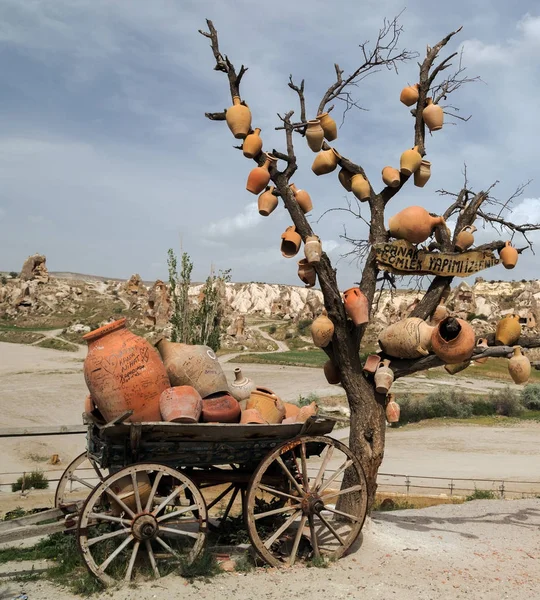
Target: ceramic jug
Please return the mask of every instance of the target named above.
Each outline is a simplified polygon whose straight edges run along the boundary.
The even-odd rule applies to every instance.
[[[307,121],[307,127],[305,136],[309,147],[313,152],[319,152],[322,147],[324,139],[324,131],[318,119]]]
[[[255,128],[254,132],[248,135],[245,139],[242,147],[243,153],[246,158],[252,159],[256,157],[262,150],[263,142],[260,136],[261,130],[260,128]]]
[[[204,398],[202,402],[202,414],[201,412],[202,421],[208,423],[238,423],[240,418],[241,410],[238,401],[228,394],[220,393],[212,396],[208,398]]]
[[[311,326],[311,332],[314,344],[320,348],[326,347],[331,342],[334,331],[334,326],[331,320],[328,318],[326,310],[323,310],[322,314],[314,320]]]
[[[330,358],[329,360],[325,362],[323,369],[325,377],[329,384],[336,385],[341,382],[341,376],[338,370]]]
[[[447,317],[440,322],[433,330],[431,340],[432,350],[441,360],[447,364],[457,364],[469,360],[472,356],[473,351],[476,343],[474,330],[468,322],[463,320],[452,317]]]
[[[292,191],[296,200],[303,212],[305,214],[313,209],[311,198],[308,192],[302,189],[297,188],[294,183],[290,183],[290,188]]]
[[[374,379],[377,393],[387,394],[393,383],[394,379],[394,375],[392,370],[389,366],[390,364],[390,360],[384,359],[377,369]]]
[[[386,420],[390,423],[395,423],[399,422],[400,414],[400,408],[399,404],[395,400],[394,394],[388,394],[386,408],[385,412],[386,416]]]
[[[236,139],[242,139],[246,137],[251,129],[251,113],[249,108],[245,105],[241,104],[241,100],[239,96],[233,96],[233,106],[227,109],[225,116],[227,124]]]
[[[353,322],[355,326],[359,326],[368,323],[369,319],[369,304],[367,298],[357,286],[344,291],[344,299],[345,309],[348,316]]]
[[[422,161],[422,157],[418,150],[418,146],[416,146],[411,149],[409,149],[402,153],[400,160],[400,171],[403,175],[407,176],[411,175],[418,170],[420,166]]]
[[[384,352],[389,355],[398,358],[417,358],[428,355],[431,349],[431,338],[434,328],[430,326],[422,319],[415,317],[410,317],[392,324],[384,329],[379,336],[379,345]]]
[[[527,382],[531,373],[531,364],[529,358],[522,354],[520,346],[514,346],[514,354],[508,362],[508,370],[515,384],[522,384]]]
[[[482,338],[478,340],[477,341],[476,348],[481,350],[483,351],[488,348],[488,343],[486,338]],[[484,364],[488,361],[488,357],[487,357],[479,359],[475,359],[475,362],[479,364]]]
[[[191,386],[177,386],[166,389],[161,395],[159,399],[161,415],[164,421],[183,423],[198,423],[202,410],[202,399],[199,393]]]
[[[512,346],[517,343],[521,334],[521,326],[518,315],[512,314],[514,315],[508,315],[499,321],[496,328],[495,339],[497,345],[505,345]]]
[[[399,187],[400,183],[400,174],[398,170],[390,166],[385,166],[382,171],[382,177],[384,184],[390,187]]]
[[[402,89],[400,96],[400,101],[404,104],[409,107],[413,105],[418,101],[419,95],[419,84],[415,84],[406,87]]]
[[[458,235],[456,239],[455,246],[457,250],[461,251],[465,251],[473,245],[474,241],[474,237],[473,233],[477,230],[474,225],[470,225],[463,228]]]
[[[513,269],[517,263],[518,259],[518,253],[516,249],[512,246],[510,241],[507,241],[504,248],[498,252],[504,267],[507,269]]]
[[[432,233],[435,227],[446,224],[442,216],[433,216],[426,210],[419,206],[411,206],[404,209],[389,219],[389,230],[391,235],[396,238],[406,240],[413,244],[418,244],[424,242]]]
[[[316,272],[312,265],[305,258],[298,261],[298,275],[307,288],[310,288],[314,286],[316,282]]]
[[[414,173],[414,185],[418,187],[424,187],[430,178],[431,174],[431,162],[424,159],[422,159],[420,166]]]
[[[426,101],[426,107],[423,109],[422,114],[423,120],[430,130],[430,132],[435,131],[442,129],[444,120],[444,113],[442,108],[438,105],[433,103],[432,99],[428,98]]]
[[[312,171],[318,176],[330,173],[336,169],[338,162],[340,158],[339,154],[332,148],[328,150],[323,150],[317,154],[312,165]]]
[[[246,400],[250,397],[251,393],[256,387],[255,383],[250,379],[243,375],[241,368],[238,367],[234,369],[235,380],[229,384],[230,394],[239,402]]]
[[[273,193],[276,187],[272,186],[265,191],[259,196],[258,201],[258,206],[259,214],[263,216],[269,216],[275,209],[278,205],[278,198]]]
[[[320,261],[322,254],[322,246],[319,237],[315,236],[307,236],[304,248],[305,256],[308,262],[312,264]]]
[[[362,174],[354,174],[351,179],[351,187],[352,191],[357,198],[361,201],[365,201],[369,200],[370,196],[370,183],[366,180]]]
[[[280,424],[285,416],[285,406],[279,397],[269,389],[261,387],[256,387],[251,393],[250,397],[247,402],[247,409],[257,409],[261,415],[269,424]]]
[[[327,141],[334,141],[337,137],[337,126],[335,120],[327,113],[323,113],[318,115],[316,115],[324,132],[324,135]]]
[[[352,190],[351,184],[352,174],[344,168],[341,168],[341,169],[338,174],[338,178],[341,184],[346,190],[346,191],[351,192]]]
[[[295,256],[298,252],[300,248],[301,244],[301,237],[296,231],[296,227],[293,225],[287,228],[285,232],[281,236],[282,240],[281,247],[281,252],[283,256],[287,258],[291,258]]]
[[[263,165],[255,168],[249,174],[246,185],[246,189],[253,194],[260,194],[268,184],[270,180],[270,175],[269,168],[278,160],[267,152],[265,156],[265,161]]]

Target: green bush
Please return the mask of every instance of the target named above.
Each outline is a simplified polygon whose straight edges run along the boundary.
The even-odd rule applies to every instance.
[[[300,395],[297,404],[301,407],[307,406],[314,402],[318,403],[319,401],[319,397],[314,393],[310,393],[307,397]]]
[[[24,477],[24,489],[34,488],[35,489],[46,489],[49,487],[49,483],[45,474],[41,471],[33,471]],[[23,478],[21,475],[16,482],[12,484],[12,492],[20,491],[23,487]]]
[[[9,272],[10,277],[12,278],[16,278],[20,275],[16,272],[12,271],[13,272]]]
[[[478,500],[487,499],[496,499],[496,493],[490,490],[480,490],[475,488],[475,491],[470,495],[466,497],[466,501]]]
[[[7,278],[4,276],[3,275],[0,279],[1,283],[4,285],[8,284],[7,283]]]
[[[473,415],[480,416],[490,416],[495,414],[496,408],[493,402],[488,398],[473,398],[471,401],[472,411]]]
[[[302,319],[298,322],[297,326],[297,330],[300,336],[301,335],[309,335],[310,333],[310,327],[313,321],[310,319]]]
[[[526,409],[531,410],[540,410],[540,384],[529,384],[522,390],[521,395],[521,403]]]
[[[274,334],[276,333],[277,329],[276,325],[273,324],[269,326],[268,330],[269,334],[273,335]]]
[[[525,410],[517,393],[507,388],[503,389],[505,390],[490,393],[489,398],[495,408],[495,413],[502,416],[513,417],[519,416]]]
[[[425,418],[449,417],[458,418],[467,418],[473,415],[472,406],[466,395],[462,392],[453,390],[441,390],[431,393],[425,400],[427,414]]]

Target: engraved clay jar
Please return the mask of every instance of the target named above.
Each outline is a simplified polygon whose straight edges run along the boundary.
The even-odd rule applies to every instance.
[[[319,152],[322,147],[324,139],[324,131],[318,119],[307,121],[306,137],[307,143],[310,149],[314,152]]]
[[[275,209],[278,205],[278,199],[273,193],[275,187],[271,186],[268,190],[264,191],[258,198],[258,206],[259,214],[263,216],[269,216]]]
[[[513,269],[517,263],[518,259],[518,253],[516,249],[511,245],[510,241],[507,241],[504,248],[498,252],[504,267],[507,269]]]
[[[308,192],[302,189],[297,188],[294,183],[290,183],[290,188],[293,193],[296,200],[302,210],[304,214],[312,210],[313,208],[311,198]]]
[[[344,303],[346,312],[348,316],[353,322],[356,327],[369,322],[369,304],[367,298],[357,286],[344,291]]]
[[[416,146],[411,149],[409,149],[402,153],[400,160],[400,172],[405,175],[409,176],[416,172],[420,167],[422,161],[422,157],[418,150],[418,146]]]
[[[249,173],[246,185],[246,189],[253,194],[260,194],[267,186],[270,180],[270,175],[269,168],[278,160],[266,152],[264,165],[256,167]]]
[[[378,341],[381,348],[386,354],[398,358],[417,358],[428,355],[431,349],[431,340],[434,329],[423,320],[416,317],[410,317],[392,324],[383,330],[380,335]]]
[[[354,195],[361,201],[365,201],[369,200],[370,196],[370,185],[368,181],[364,178],[362,174],[353,174],[351,181],[351,188]]]
[[[481,350],[483,351],[489,347],[488,342],[486,338],[482,338],[478,340],[477,341],[476,348]],[[475,362],[479,364],[484,364],[490,359],[487,357],[479,359],[475,359]]]
[[[387,394],[393,383],[394,379],[394,375],[392,370],[389,366],[391,361],[385,358],[378,367],[374,379],[377,393]]]
[[[304,249],[305,257],[309,263],[319,263],[322,255],[322,247],[321,242],[318,236],[308,236],[305,242]]]
[[[285,408],[284,404],[278,396],[269,389],[261,387],[256,387],[251,393],[250,397],[247,401],[247,409],[257,409],[265,420],[271,424],[277,424],[281,423],[285,416]]]
[[[208,398],[204,398],[202,402],[202,421],[208,423],[238,423],[240,418],[241,410],[240,405],[237,400],[227,393],[222,393],[213,395]]]
[[[160,396],[160,410],[164,421],[182,423],[198,423],[202,410],[202,398],[195,388],[191,386],[177,386],[166,389]]]
[[[389,394],[387,400],[386,408],[385,412],[386,416],[386,420],[390,423],[395,423],[399,422],[400,414],[400,406],[395,400],[394,394]]]
[[[307,288],[310,288],[314,286],[316,282],[316,272],[312,265],[305,258],[298,261],[298,275]]]
[[[430,237],[434,229],[439,225],[444,225],[446,220],[441,216],[433,216],[421,206],[411,206],[404,209],[389,219],[389,230],[391,235],[396,238],[406,240],[413,244],[418,244],[423,242]]]
[[[431,342],[433,352],[442,360],[447,364],[455,364],[464,362],[471,358],[476,343],[474,330],[468,322],[463,320],[452,317],[447,317],[440,322],[433,330]]]
[[[418,102],[419,95],[419,84],[415,84],[406,87],[402,89],[400,96],[400,101],[407,106],[411,106]]]
[[[251,128],[251,114],[250,109],[246,106],[241,104],[241,99],[237,96],[233,96],[233,106],[227,109],[226,114],[226,123],[236,139],[242,139],[247,136]]]
[[[400,174],[398,170],[390,166],[385,166],[382,171],[382,179],[385,184],[390,187],[399,187],[400,183]]]
[[[314,344],[320,348],[326,347],[332,339],[334,331],[334,326],[331,320],[328,318],[326,310],[323,310],[322,314],[315,319],[311,325],[311,332]]]
[[[171,386],[165,367],[153,347],[144,339],[134,334],[126,328],[126,319],[123,318],[84,335],[83,339],[88,343],[88,352],[83,367],[86,383],[93,400],[107,422],[112,420],[128,410],[133,410],[133,415],[126,420],[134,422],[160,421],[159,398],[162,392]]]
[[[235,380],[229,384],[229,388],[230,394],[239,402],[246,400],[250,397],[251,393],[256,387],[255,383],[250,379],[243,375],[241,368],[238,367],[234,369]]]
[[[475,226],[471,225],[463,228],[458,235],[456,239],[455,246],[457,250],[464,252],[474,244],[474,237],[473,233],[477,230]]]
[[[512,346],[516,344],[521,334],[521,325],[519,321],[519,316],[515,315],[508,315],[499,321],[496,328],[495,339],[497,345],[505,345]]]
[[[508,362],[508,370],[515,384],[522,384],[527,382],[531,373],[531,364],[529,358],[522,354],[520,345],[513,348],[514,354]]]
[[[422,116],[425,123],[431,131],[437,131],[442,129],[444,120],[444,112],[442,108],[438,105],[433,103],[432,99],[428,98],[426,101],[426,106],[422,112]]]
[[[341,381],[341,376],[339,371],[332,361],[333,360],[328,359],[325,363],[323,368],[324,374],[328,383],[334,385],[338,385]]]
[[[337,126],[335,120],[327,113],[318,114],[317,117],[324,132],[324,136],[327,141],[334,141],[337,137]]]
[[[260,137],[261,129],[259,128],[255,128],[254,132],[248,135],[244,140],[242,148],[244,156],[247,158],[253,159],[261,152],[263,144],[262,138]]]
[[[351,183],[352,175],[349,171],[342,167],[338,174],[338,178],[343,187],[347,190],[345,191],[351,192],[352,190]]]
[[[312,171],[318,176],[330,173],[336,169],[340,155],[332,148],[328,150],[323,150],[318,153],[314,160],[312,167]]]
[[[418,187],[424,187],[429,180],[431,175],[431,162],[427,160],[422,159],[420,166],[414,173],[414,185]]]
[[[293,225],[287,228],[285,232],[281,236],[282,240],[281,247],[281,252],[283,256],[287,258],[291,258],[295,256],[298,252],[300,248],[302,240],[300,235],[296,231],[296,227]]]

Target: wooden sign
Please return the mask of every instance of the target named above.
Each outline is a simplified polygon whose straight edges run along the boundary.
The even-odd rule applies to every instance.
[[[388,243],[377,244],[373,246],[377,256],[378,268],[398,275],[417,274],[431,274],[436,275],[466,277],[482,270],[499,264],[499,259],[490,251],[478,251],[474,250],[453,253],[443,252],[432,252],[425,250],[420,250],[405,240],[398,240]]]

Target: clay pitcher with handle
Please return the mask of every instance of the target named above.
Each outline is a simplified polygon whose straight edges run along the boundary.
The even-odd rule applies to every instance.
[[[512,346],[517,343],[521,334],[521,326],[518,315],[508,315],[499,321],[496,328],[495,339],[497,345],[505,345]]]
[[[507,241],[504,248],[499,251],[500,257],[504,267],[507,269],[513,269],[517,263],[518,259],[518,253],[516,249],[512,246],[510,241]]]
[[[395,400],[394,394],[388,394],[386,408],[385,412],[388,423],[395,423],[399,422],[400,414],[400,408],[399,404]]]
[[[315,285],[316,281],[316,272],[312,265],[308,263],[307,259],[303,258],[298,263],[298,275],[307,288],[311,288]]]
[[[385,353],[398,358],[418,358],[428,355],[431,348],[431,337],[434,329],[421,319],[416,317],[410,317],[392,324],[384,329],[379,336],[378,342],[380,347]]]
[[[316,115],[324,132],[324,136],[327,141],[334,141],[337,137],[337,126],[335,120],[327,112]]]
[[[235,380],[229,384],[230,394],[239,402],[247,400],[256,386],[252,380],[243,375],[241,368],[238,367],[234,369]]]
[[[241,100],[239,96],[233,96],[233,106],[227,109],[225,116],[227,124],[236,139],[244,139],[248,134],[251,128],[251,114],[250,110],[246,105],[242,105]]]
[[[334,331],[334,325],[327,315],[327,311],[323,310],[322,314],[314,320],[311,326],[311,332],[314,344],[320,348],[326,347],[331,342]]]
[[[522,354],[520,345],[513,348],[514,354],[508,362],[508,370],[515,384],[522,384],[527,382],[531,373],[531,364],[528,358]]]
[[[270,174],[269,170],[277,161],[277,159],[267,152],[263,166],[255,167],[249,174],[246,185],[246,190],[254,194],[260,194],[268,184],[270,180]]]
[[[433,330],[431,342],[433,352],[443,361],[448,364],[457,364],[471,359],[476,343],[474,330],[468,322],[463,320],[452,317],[447,317],[440,322]]]
[[[374,380],[375,380],[376,389],[376,393],[387,394],[393,384],[394,378],[393,370],[389,368],[390,360],[384,359],[377,369]]]
[[[414,185],[418,187],[424,187],[429,180],[431,175],[431,162],[427,160],[422,159],[420,166],[414,173]]]
[[[305,136],[309,147],[313,152],[319,152],[322,147],[324,139],[324,131],[318,119],[308,121],[307,126],[306,132]]]
[[[482,338],[477,341],[476,347],[477,349],[481,349],[483,351],[488,348],[488,342],[486,338]],[[487,356],[484,358],[478,359],[474,359],[476,363],[480,364],[484,364],[489,360]]]
[[[255,158],[262,150],[263,142],[260,136],[261,130],[260,128],[255,128],[254,132],[248,135],[244,140],[242,148],[244,156],[251,159]]]
[[[296,231],[296,227],[293,225],[288,227],[282,235],[281,252],[283,256],[287,258],[291,258],[295,256],[298,252],[300,248],[302,240],[300,235]]]
[[[305,256],[308,262],[312,264],[320,262],[322,254],[322,247],[321,242],[318,236],[308,236],[306,239],[304,248]]]
[[[273,193],[276,187],[272,186],[260,195],[258,199],[258,206],[259,214],[263,216],[269,216],[275,209],[278,205],[278,199]]]
[[[446,224],[443,216],[433,216],[421,206],[411,206],[404,209],[389,219],[389,230],[391,235],[398,239],[403,239],[413,244],[418,244],[423,242],[431,236],[433,231],[437,226]]]
[[[474,237],[473,233],[477,230],[474,225],[470,225],[463,228],[458,235],[456,239],[455,246],[457,250],[464,252],[474,244]]]
[[[302,189],[297,188],[294,183],[290,183],[290,188],[293,193],[296,200],[303,212],[305,214],[313,209],[311,198],[308,192]]]
[[[369,322],[369,304],[367,298],[357,286],[344,291],[344,299],[345,309],[348,316],[353,322],[355,326],[359,326]]]
[[[422,161],[422,157],[418,150],[418,145],[410,149],[403,152],[400,158],[400,171],[403,175],[410,176],[419,169]]]
[[[419,96],[419,84],[415,84],[406,87],[402,89],[400,96],[400,101],[404,104],[409,107],[413,105],[418,102]]]
[[[428,98],[426,101],[426,107],[423,109],[422,114],[423,120],[430,130],[430,132],[435,131],[442,129],[444,120],[444,112],[442,108],[438,105],[433,103],[432,99]]]

